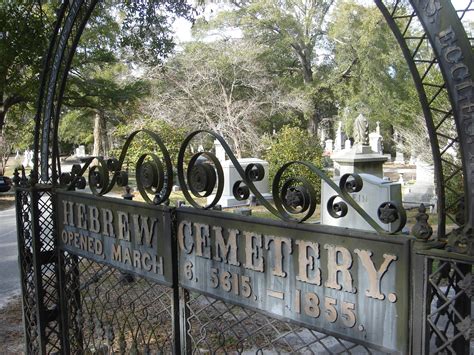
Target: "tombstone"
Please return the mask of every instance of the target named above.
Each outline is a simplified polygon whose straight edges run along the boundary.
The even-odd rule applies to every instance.
[[[333,140],[329,139],[328,138],[325,142],[324,152],[327,153],[331,154],[333,151]]]
[[[346,139],[345,142],[344,146],[344,150],[349,150],[353,147],[352,146],[350,139]]]
[[[416,179],[414,184],[410,185],[405,185],[403,189],[403,200],[404,206],[411,207],[418,206],[422,203],[426,206],[432,205],[434,196],[436,196],[434,173],[434,166],[421,160],[417,160],[416,165]]]
[[[33,163],[32,161],[33,155],[33,151],[31,151],[28,149],[26,150],[25,150],[22,164],[25,168],[28,167],[33,167]]]
[[[218,139],[214,140],[215,154],[217,158],[220,162],[222,162],[226,160],[226,154],[224,149],[222,145]]]
[[[339,151],[343,149],[342,130],[342,123],[340,120],[338,123],[338,127],[336,133],[334,143],[334,151]]]
[[[380,133],[380,130],[379,123],[377,120],[377,124],[376,131],[369,134],[369,143],[371,148],[373,152],[382,154],[383,153],[382,144],[382,137]]]
[[[83,145],[79,145],[75,150],[75,156],[79,158],[85,157],[86,155],[85,150],[85,146]]]
[[[402,150],[403,146],[403,140],[401,136],[398,132],[399,131],[395,130],[393,135],[393,139],[396,145],[396,154],[395,158],[394,163],[399,164],[405,164],[405,159],[404,154]]]
[[[391,224],[385,224],[380,221],[377,214],[379,206],[384,202],[393,201],[398,202],[401,206],[401,185],[398,183],[391,182],[369,174],[360,174],[363,181],[363,186],[362,190],[356,193],[351,193],[352,198],[383,228],[391,232],[395,230],[395,226]],[[370,231],[375,231],[353,208],[348,205],[348,210],[347,215],[343,218],[334,218],[330,216],[327,207],[328,200],[337,193],[323,180],[321,194],[321,224],[333,226],[346,227]],[[338,196],[334,202],[343,201]],[[338,185],[340,178],[333,180]]]
[[[405,162],[404,153],[398,150],[398,148],[397,147],[396,156],[394,162],[394,163],[399,164],[405,164]]]
[[[226,160],[221,162],[224,178],[224,187],[222,196],[218,202],[223,208],[239,206],[249,205],[252,195],[252,193],[248,200],[240,201],[236,200],[233,194],[233,186],[238,180],[242,180],[231,160]],[[263,180],[254,182],[255,186],[265,199],[272,200],[272,195],[269,190],[269,182],[268,177],[269,171],[268,166],[268,162],[260,159],[252,158],[245,158],[243,159],[238,159],[238,161],[244,170],[250,164],[260,164],[263,166],[265,173]],[[207,198],[207,203],[210,203],[215,197],[215,193]]]

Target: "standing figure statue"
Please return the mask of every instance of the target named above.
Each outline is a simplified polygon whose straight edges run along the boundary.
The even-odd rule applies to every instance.
[[[354,143],[356,144],[365,145],[369,145],[369,131],[368,122],[364,115],[360,114],[359,114],[354,123],[354,128],[353,132],[354,138]]]

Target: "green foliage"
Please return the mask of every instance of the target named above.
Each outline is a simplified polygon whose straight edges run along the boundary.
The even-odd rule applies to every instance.
[[[322,150],[316,138],[308,133],[308,131],[303,129],[286,125],[273,137],[268,138],[269,149],[265,152],[264,157],[269,163],[269,178],[272,182],[277,171],[286,163],[293,161],[303,161],[311,163],[321,170],[322,166]],[[320,180],[318,176],[311,172],[306,168],[302,166],[298,166],[293,168],[289,168],[283,178],[296,177],[302,177],[308,179],[315,190],[319,201],[320,195]]]
[[[345,107],[345,113],[352,121],[361,111],[371,120],[401,126],[408,126],[413,118],[420,114],[421,110],[415,88],[407,65],[396,40],[379,10],[375,5],[366,6],[354,1],[340,1],[334,11],[334,18],[329,27],[329,37],[334,55],[335,71],[339,80],[335,82],[333,88],[341,107]]]
[[[46,4],[39,1],[0,1],[0,131],[3,126],[8,112],[12,107],[20,105],[25,108],[28,103],[33,103],[39,86],[38,76],[42,66],[42,57],[47,46],[47,35],[54,17],[54,2]]]
[[[140,121],[130,122],[128,124],[120,125],[116,129],[115,134],[120,140],[122,142],[134,131],[141,129],[146,129],[157,133],[166,147],[170,155],[173,165],[176,166],[177,158],[181,145],[187,134],[187,130],[183,127],[174,126],[161,120],[156,120],[148,118]],[[130,169],[135,169],[135,164],[141,155],[145,153],[155,153],[159,156],[161,156],[160,149],[150,137],[145,133],[140,133],[134,140],[128,150],[126,160],[129,164]],[[122,143],[121,145],[115,149],[112,155],[118,157],[122,148]]]

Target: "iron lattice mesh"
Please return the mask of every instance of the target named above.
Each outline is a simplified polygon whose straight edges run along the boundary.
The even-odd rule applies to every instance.
[[[122,273],[117,269],[66,253],[64,257],[65,285],[65,294],[68,329],[68,336],[70,343],[70,352],[101,353],[138,353],[142,354],[157,353],[171,353],[173,346],[173,331],[172,320],[173,316],[172,289],[147,280],[147,279]]]
[[[185,311],[187,315],[187,337],[193,353],[244,354],[282,353],[329,354],[349,353],[360,354],[372,353],[372,350],[362,345],[357,344],[270,317],[257,312],[227,303],[192,291],[186,298]]]
[[[26,352],[32,354],[39,353],[40,346],[39,343],[39,336],[37,328],[36,307],[36,289],[33,265],[32,229],[31,204],[31,198],[28,191],[18,190],[16,197],[18,225],[18,235],[20,259],[20,271],[22,275],[22,290],[23,312],[26,340]]]
[[[431,272],[427,279],[428,295],[432,295],[428,302],[429,307],[428,314],[426,318],[430,342],[429,347],[431,353],[451,354],[468,353],[474,349],[474,331],[471,310],[471,305],[473,289],[472,268],[472,264],[465,264],[458,262],[430,258],[428,261],[428,268]]]
[[[42,308],[46,311],[53,315],[57,312],[59,303],[57,261],[55,236],[53,232],[54,228],[53,211],[52,194],[50,190],[32,190],[32,193],[36,194],[38,212],[37,215],[40,257],[41,278],[42,294]],[[55,352],[61,350],[60,337],[60,323],[58,317],[54,316],[46,323],[44,331],[47,342],[47,352]]]

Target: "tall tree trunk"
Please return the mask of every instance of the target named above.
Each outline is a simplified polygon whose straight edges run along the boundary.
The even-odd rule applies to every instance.
[[[315,109],[307,114],[307,129],[310,134],[314,136],[318,135],[318,131],[320,120],[321,119],[316,109]]]
[[[106,156],[108,152],[108,144],[105,113],[99,111],[95,114],[94,121],[94,130],[93,135],[94,139],[93,150],[93,156]]]

